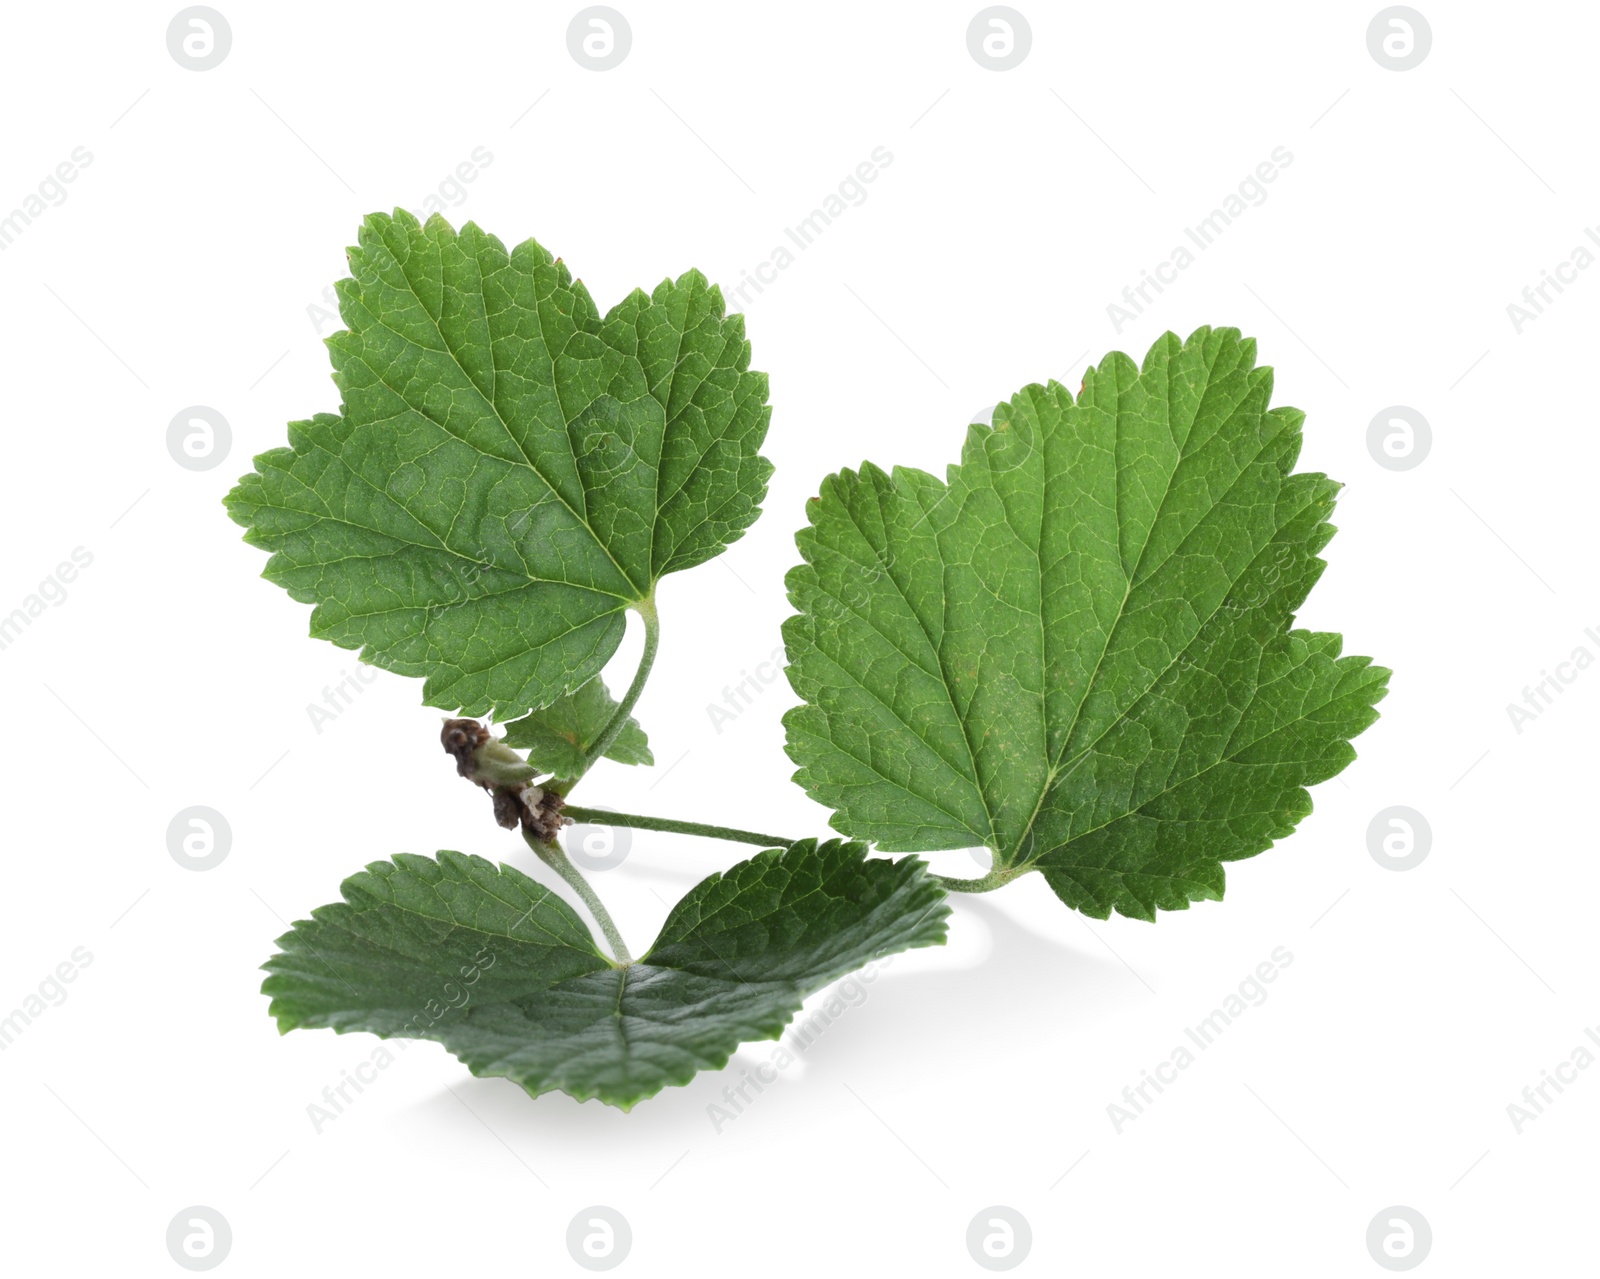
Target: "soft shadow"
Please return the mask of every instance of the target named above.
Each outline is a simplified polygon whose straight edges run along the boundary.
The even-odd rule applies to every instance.
[[[894,958],[894,965],[870,986],[858,985],[848,992],[840,982],[840,994],[865,989],[865,998],[845,1009],[805,1046],[803,1056],[808,1078],[850,1078],[884,1066],[887,1055],[910,1061],[950,1052],[952,1024],[967,1038],[974,1026],[986,1037],[996,1037],[999,1030],[1043,1024],[1087,1024],[1095,1019],[1094,1005],[1108,992],[1134,980],[1112,957],[1090,951],[1093,944],[1086,935],[1084,947],[1072,944],[1066,936],[1044,936],[1023,926],[1003,909],[981,898],[953,897],[950,936],[958,938],[964,925],[979,924],[988,930],[990,949],[978,962],[958,967],[943,964],[919,965],[917,950]],[[802,1023],[819,1001],[811,1000],[796,1024]]]
[[[591,1156],[597,1145],[681,1141],[690,1144],[708,1133],[707,1106],[719,1101],[727,1070],[698,1074],[686,1087],[668,1088],[626,1113],[596,1100],[581,1103],[559,1091],[531,1098],[518,1086],[507,1079],[482,1079],[465,1075],[446,1090],[411,1107],[411,1113],[426,1122],[455,1128],[464,1122],[476,1126],[464,1106],[514,1147]]]

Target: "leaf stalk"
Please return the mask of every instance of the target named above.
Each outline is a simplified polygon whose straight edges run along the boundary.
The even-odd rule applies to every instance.
[[[616,812],[610,810],[567,805],[562,808],[563,815],[584,823],[625,827],[719,839],[755,845],[766,848],[787,848],[797,841],[789,838],[703,823]]]
[[[580,765],[573,776],[554,784],[553,788],[563,795],[568,794],[611,746],[624,728],[647,682],[657,654],[659,643],[659,619],[652,593],[633,605],[645,624],[644,648],[633,681],[607,724],[583,754]]]
[[[612,949],[617,966],[629,966],[633,961],[619,930],[593,888],[582,874],[570,861],[556,841],[543,842],[524,829],[524,839],[537,855],[569,884],[583,901],[602,930]]]
[[[981,878],[967,879],[935,875],[933,879],[948,892],[982,893],[995,890],[1010,882],[1027,871],[1028,867],[997,867]]]

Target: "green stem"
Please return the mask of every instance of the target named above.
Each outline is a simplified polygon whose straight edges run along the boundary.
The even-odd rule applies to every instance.
[[[569,805],[561,810],[563,815],[584,823],[627,827],[664,832],[699,836],[751,844],[768,848],[789,846],[796,841],[787,838],[702,823],[614,812],[608,810]]]
[[[590,884],[566,856],[559,844],[553,841],[546,843],[536,840],[524,829],[524,839],[537,855],[569,884],[583,901],[601,928],[611,947],[618,966],[626,966],[634,962],[612,918]]]
[[[1027,868],[995,868],[982,878],[970,879],[955,878],[936,875],[932,877],[947,891],[977,893],[992,891],[1005,885],[1024,873]]]
[[[659,619],[652,594],[634,605],[645,625],[644,647],[636,674],[621,702],[603,730],[584,753],[579,767],[571,778],[561,780],[552,787],[564,795],[570,792],[595,763],[602,757],[625,727],[649,677],[657,653],[659,641]]]

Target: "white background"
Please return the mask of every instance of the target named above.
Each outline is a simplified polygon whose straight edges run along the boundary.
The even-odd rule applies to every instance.
[[[592,1203],[623,1212],[635,1237],[624,1273],[971,1273],[966,1224],[989,1204],[1023,1213],[1034,1236],[1023,1274],[1375,1275],[1366,1226],[1390,1204],[1422,1212],[1435,1237],[1423,1274],[1590,1273],[1600,1067],[1587,1070],[1518,1134],[1506,1110],[1600,1023],[1594,960],[1593,669],[1518,734],[1505,709],[1600,626],[1593,582],[1594,356],[1600,270],[1584,273],[1518,334],[1505,307],[1570,254],[1599,215],[1592,66],[1600,15],[1573,5],[1423,5],[1434,47],[1414,71],[1385,70],[1365,46],[1376,4],[1052,5],[1020,0],[1034,43],[1016,70],[987,71],[966,50],[967,4],[620,4],[633,29],[628,59],[596,74],[566,49],[576,6],[219,4],[234,41],[221,66],[197,74],[167,53],[168,7],[139,3],[13,10],[0,56],[0,212],[14,207],[80,145],[94,160],[0,255],[8,491],[0,516],[0,614],[12,610],[81,545],[94,561],[0,656],[8,723],[0,1013],[19,1006],[80,945],[93,961],[0,1055],[6,1271],[19,1274],[179,1274],[163,1238],[180,1208],[212,1206],[234,1232],[223,1273],[580,1273],[564,1244],[569,1219]],[[595,770],[585,801],[804,835],[827,819],[790,781],[779,717],[794,698],[781,679],[718,734],[706,709],[777,645],[794,530],[822,474],[866,459],[943,470],[974,413],[1033,380],[1077,381],[1087,361],[1209,322],[1255,334],[1283,402],[1308,411],[1302,464],[1345,481],[1326,573],[1300,618],[1396,670],[1381,719],[1290,841],[1229,871],[1227,900],[1147,923],[1077,917],[1036,877],[955,907],[948,948],[896,957],[861,1004],[720,1133],[707,1116],[729,1075],[707,1074],[624,1113],[471,1076],[438,1045],[414,1044],[319,1135],[306,1109],[377,1046],[369,1035],[277,1034],[257,987],[274,938],[370,859],[456,847],[548,875],[453,774],[417,682],[384,674],[318,734],[306,712],[356,659],[306,635],[308,610],[268,583],[219,499],[289,420],[338,406],[313,314],[365,212],[421,204],[480,145],[493,155],[449,216],[562,254],[602,306],[695,264],[726,287],[880,145],[894,163],[746,312],[757,367],[771,372],[773,482],[762,521],[721,560],[662,584],[662,657],[639,709],[659,765]],[[626,864],[597,878],[637,951],[692,882],[744,855],[737,847],[638,833]],[[1223,1037],[1119,1135],[1106,1110],[1279,945],[1294,963]],[[1106,309],[1279,145],[1294,163],[1145,313],[1118,333]],[[1434,844],[1419,868],[1396,874],[1368,855],[1368,822],[1397,803],[1427,816]],[[1427,417],[1434,447],[1415,470],[1387,471],[1366,450],[1368,421],[1394,403]],[[168,856],[170,818],[197,803],[222,811],[234,836],[225,862],[198,874]],[[167,455],[168,421],[195,403],[223,413],[234,438],[222,465],[194,473]],[[931,859],[941,872],[975,872],[960,851]],[[632,670],[634,633],[611,674]]]

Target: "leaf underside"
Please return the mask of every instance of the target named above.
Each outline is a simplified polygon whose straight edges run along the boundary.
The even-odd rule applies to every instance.
[[[741,315],[725,316],[722,295],[696,271],[631,294],[604,316],[564,264],[531,239],[511,250],[469,222],[457,233],[437,214],[424,225],[399,210],[367,217],[348,256],[353,276],[336,284],[345,329],[327,338],[342,408],[289,425],[290,446],[263,453],[225,502],[251,543],[273,553],[263,574],[313,609],[310,631],[398,674],[425,678],[425,704],[509,721],[583,686],[602,669],[623,636],[626,609],[648,598],[661,576],[705,562],[740,536],[758,514],[772,466],[757,453],[768,425],[767,377],[751,370]]]
[[[586,750],[597,741],[619,706],[598,676],[573,693],[563,696],[547,707],[506,725],[505,740],[510,746],[527,751],[527,760],[532,767],[568,779],[581,771]],[[603,756],[626,765],[653,765],[653,759],[644,730],[631,715]]]
[[[1078,397],[1057,383],[1030,386],[996,409],[992,426],[974,425],[945,483],[917,469],[843,471],[826,479],[797,540],[804,562],[786,578],[794,615],[784,625],[791,683],[804,704],[784,717],[796,781],[833,812],[833,828],[887,850],[916,851],[987,846],[1001,870],[1039,869],[1064,903],[1098,919],[1115,912],[1144,919],[1224,894],[1224,863],[1261,853],[1312,810],[1306,787],[1335,775],[1355,757],[1348,740],[1374,722],[1389,672],[1364,657],[1341,657],[1339,635],[1291,629],[1294,614],[1321,573],[1337,484],[1321,474],[1293,474],[1304,414],[1269,406],[1272,376],[1237,330],[1200,328],[1184,343],[1168,332],[1138,365],[1116,352],[1088,371]]]
[[[319,908],[280,939],[262,987],[281,1031],[315,1027],[435,1040],[461,1059],[476,1076],[507,1076],[535,1096],[553,1089],[627,1109],[669,1085],[685,1085],[698,1071],[722,1068],[739,1043],[778,1037],[808,995],[877,957],[909,948],[943,944],[948,906],[920,859],[867,859],[865,846],[834,840],[766,851],[700,883],[673,909],[649,953],[632,965],[618,968],[600,953],[583,921],[560,897],[513,868],[447,850],[434,858],[403,854],[371,865],[341,885],[342,901]]]

